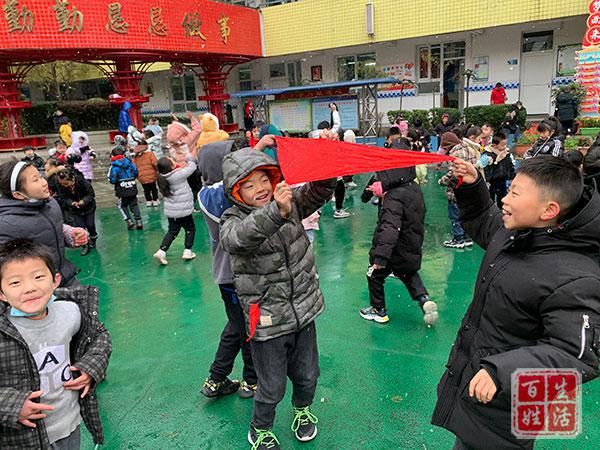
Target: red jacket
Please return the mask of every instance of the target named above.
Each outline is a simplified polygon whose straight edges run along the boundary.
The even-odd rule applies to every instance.
[[[492,90],[491,95],[491,104],[505,104],[506,100],[506,93],[504,88],[502,87],[496,88],[496,87]]]

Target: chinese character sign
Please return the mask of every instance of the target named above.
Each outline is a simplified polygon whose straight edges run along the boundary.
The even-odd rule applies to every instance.
[[[162,8],[156,7],[152,7],[150,12],[151,22],[149,30],[149,33],[158,36],[167,36],[167,27],[164,21],[163,15]]]
[[[229,21],[229,17],[223,16],[216,22],[219,24],[220,28],[221,38],[224,44],[227,44],[229,36],[230,36],[231,30],[228,23]]]
[[[574,438],[581,432],[581,374],[574,369],[518,369],[512,376],[512,432],[516,437],[525,439],[542,438]]]
[[[123,34],[127,33],[127,29],[129,25],[123,17],[121,13],[122,7],[120,3],[112,3],[108,5],[108,19],[109,21],[106,26],[107,31],[112,31],[116,33]]]
[[[198,37],[204,41],[207,40],[206,36],[202,33],[201,28],[202,22],[199,13],[197,12],[190,14],[186,12],[184,18],[182,25],[185,31],[185,37]]]
[[[30,33],[33,31],[34,23],[34,14],[24,5],[20,10],[18,0],[5,0],[2,7],[8,27],[9,33],[17,32],[22,33],[26,32]]]
[[[69,4],[68,0],[55,0],[55,5],[52,7],[55,12],[56,19],[59,25],[59,32],[67,32],[72,33],[75,31],[82,32],[84,17],[82,12],[78,11],[74,5],[70,11],[68,8]]]

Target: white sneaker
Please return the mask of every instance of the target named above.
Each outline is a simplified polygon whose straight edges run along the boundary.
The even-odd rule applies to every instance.
[[[352,190],[357,188],[357,184],[355,182],[351,181],[346,184],[346,188],[349,190]]]
[[[423,319],[425,324],[430,326],[435,324],[439,317],[436,303],[428,299],[422,306],[423,315]]]
[[[146,207],[151,207],[153,206],[153,202],[151,201],[146,201]]]
[[[185,249],[182,256],[182,259],[187,260],[191,260],[195,258],[196,256],[197,255],[190,250],[189,249]]]
[[[166,252],[160,249],[158,251],[153,254],[153,257],[159,261],[161,265],[167,265],[168,263],[167,259],[166,258]]]
[[[346,218],[350,216],[351,214],[345,210],[343,209],[339,209],[341,210],[336,210],[333,215],[333,217],[337,219],[342,218]]]

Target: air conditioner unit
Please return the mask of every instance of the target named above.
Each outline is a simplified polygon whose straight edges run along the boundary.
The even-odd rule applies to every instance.
[[[365,13],[366,11],[366,32],[369,36],[373,36],[375,34],[374,23],[374,7],[373,3],[367,3]]]

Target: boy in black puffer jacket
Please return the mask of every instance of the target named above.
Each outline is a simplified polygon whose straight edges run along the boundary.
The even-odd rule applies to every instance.
[[[501,201],[507,193],[507,182],[515,177],[514,165],[511,156],[507,148],[507,138],[503,133],[498,133],[493,136],[491,146],[487,146],[480,159],[481,166],[484,168],[484,175],[490,191],[490,195],[493,201],[501,208],[502,206]]]
[[[511,432],[511,375],[518,369],[577,369],[584,383],[598,376],[600,319],[600,195],[589,186],[584,186],[579,170],[562,158],[541,156],[522,162],[503,202],[503,212],[491,201],[484,180],[473,165],[459,160],[454,161],[453,175],[463,179],[462,185],[455,191],[463,225],[475,242],[486,250],[477,279],[472,302],[463,320],[437,391],[438,398],[431,423],[447,429],[457,436],[455,449],[533,449],[534,439],[517,439]]]
[[[429,299],[428,293],[418,273],[421,266],[424,227],[425,205],[422,192],[415,181],[416,171],[414,167],[399,169],[392,169],[376,173],[376,180],[369,189],[373,194],[381,197],[378,222],[373,237],[367,276],[371,306],[360,310],[360,317],[380,323],[387,323],[389,319],[385,307],[385,296],[384,287],[385,279],[392,273],[404,283],[413,300],[417,301],[423,311],[425,324],[431,325],[438,320],[437,305]],[[405,137],[392,142],[391,148],[407,150],[411,150],[411,144]],[[369,196],[363,195],[363,201],[369,201]]]

